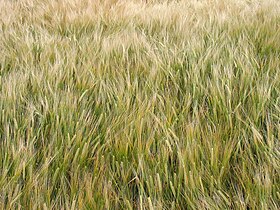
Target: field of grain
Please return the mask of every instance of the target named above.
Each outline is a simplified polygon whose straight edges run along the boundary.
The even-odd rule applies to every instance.
[[[151,209],[245,209],[280,209],[280,0],[180,0],[175,1],[105,0],[0,0],[0,209]]]

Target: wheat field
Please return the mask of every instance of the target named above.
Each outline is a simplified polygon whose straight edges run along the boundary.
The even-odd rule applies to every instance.
[[[280,0],[181,0],[175,1],[103,0],[0,0],[0,209],[151,209],[280,209]]]

